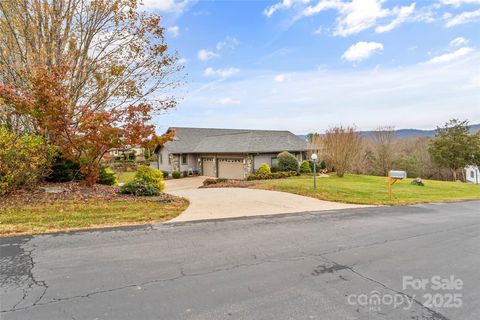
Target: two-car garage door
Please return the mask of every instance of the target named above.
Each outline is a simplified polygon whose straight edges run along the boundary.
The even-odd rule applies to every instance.
[[[218,178],[239,179],[244,179],[244,168],[243,159],[218,159]]]
[[[239,179],[244,179],[244,168],[243,159],[233,158],[218,158],[218,178]],[[215,164],[212,158],[202,158],[203,175],[208,176],[215,177],[215,172],[214,168]]]

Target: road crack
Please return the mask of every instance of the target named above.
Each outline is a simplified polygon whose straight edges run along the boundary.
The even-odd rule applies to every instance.
[[[333,265],[329,269],[337,270],[341,270],[345,269],[362,278],[370,282],[372,282],[381,286],[385,289],[389,290],[398,294],[400,294],[406,297],[422,308],[426,310],[429,314],[429,320],[450,320],[446,316],[426,306],[415,298],[415,297],[404,292],[395,289],[385,284],[380,281],[365,275],[356,270],[351,266],[341,264],[333,260],[328,258],[323,255],[319,256],[326,262],[327,262]]]
[[[11,309],[16,309],[22,303],[27,300],[31,291],[37,287],[42,288],[42,291],[32,304],[27,307],[32,307],[37,305],[45,295],[47,291],[48,287],[45,281],[36,279],[33,273],[33,269],[35,268],[35,262],[32,255],[35,249],[35,246],[29,250],[23,249],[23,253],[26,258],[27,256],[29,266],[27,270],[27,277],[28,285],[26,288],[22,288],[23,294],[21,299],[13,305]]]
[[[175,281],[187,277],[192,277],[203,276],[220,272],[230,271],[239,268],[257,266],[266,263],[271,263],[283,261],[295,261],[308,259],[308,257],[291,257],[293,258],[277,259],[267,259],[258,261],[255,263],[246,263],[236,264],[226,267],[214,269],[206,272],[192,273],[186,273],[183,267],[180,267],[179,271],[179,275],[174,277],[151,280],[139,283],[131,284],[124,286],[90,292],[86,294],[62,298],[54,298],[47,302],[40,303],[41,298],[45,295],[46,289],[38,300],[32,305],[19,308],[12,308],[8,310],[1,311],[1,313],[9,313],[23,310],[27,310],[35,307],[79,299],[89,298],[96,295],[108,293],[131,288],[139,288],[163,282]],[[45,288],[49,288],[46,285]]]

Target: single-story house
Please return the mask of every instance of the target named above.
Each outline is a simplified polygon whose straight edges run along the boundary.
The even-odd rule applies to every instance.
[[[144,154],[146,149],[140,146],[124,146],[117,148],[113,148],[108,151],[108,155],[112,158],[116,160],[134,160],[141,161],[145,159]]]
[[[476,166],[470,165],[472,166],[467,166],[465,169],[466,173],[465,178],[466,178],[466,182],[471,183],[479,184],[480,182],[480,172],[478,167]]]
[[[154,152],[157,156],[157,166],[159,170],[170,172],[174,171],[196,173],[206,176],[235,179],[244,179],[250,174],[255,172],[262,163],[266,163],[271,166],[276,166],[276,156],[283,151],[287,151],[295,155],[300,162],[306,159],[307,149],[306,141],[288,131],[224,129],[199,128],[171,127],[168,131],[175,130],[175,136],[173,140],[157,147]]]

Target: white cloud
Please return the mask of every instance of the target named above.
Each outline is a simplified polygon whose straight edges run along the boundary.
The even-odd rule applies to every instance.
[[[225,97],[218,99],[216,102],[216,104],[225,105],[236,105],[240,104],[240,100],[235,99],[230,97]]]
[[[383,51],[383,46],[381,43],[373,42],[365,42],[361,41],[353,45],[345,51],[342,57],[345,60],[351,62],[358,62],[364,60],[368,58],[375,53]]]
[[[319,13],[326,10],[333,9],[339,9],[341,8],[343,4],[341,1],[337,0],[321,0],[315,5],[306,7],[301,13],[305,16],[311,16]]]
[[[382,9],[382,0],[353,0],[352,2],[344,4],[340,10],[340,15],[337,19],[337,25],[333,35],[347,36],[358,33],[364,30],[372,27],[376,25],[378,19],[384,18],[390,15],[389,9]]]
[[[464,4],[480,4],[480,0],[442,0],[441,2],[446,5],[451,5],[455,7],[458,7]]]
[[[265,9],[263,13],[268,17],[271,17],[276,11],[281,10],[288,9],[292,7],[297,3],[307,3],[310,1],[308,0],[282,0],[282,1],[270,6]]]
[[[307,0],[302,1],[294,0],[284,0],[267,8],[264,12],[267,16],[271,16],[277,11],[281,9],[290,9],[299,5],[303,5],[299,15],[295,16],[294,21],[304,17],[309,17],[320,13],[327,10],[335,10],[337,13],[333,35],[338,36],[347,36],[358,33],[364,30],[375,27],[378,33],[390,31],[405,22],[414,20],[418,21],[419,17],[414,17],[415,6],[414,2],[406,6],[396,6],[392,8],[384,8],[383,5],[386,1],[382,0],[319,0],[314,4],[306,6],[311,1]],[[423,15],[421,19],[427,19]]]
[[[479,9],[475,11],[467,11],[452,17],[448,19],[447,24],[446,22],[446,27],[450,27],[462,24],[464,24],[478,20],[480,20],[480,9]]]
[[[413,3],[409,6],[406,6],[398,8],[398,7],[394,8],[394,11],[396,11],[396,18],[389,23],[389,24],[381,26],[377,26],[375,30],[377,33],[381,33],[385,32],[390,31],[405,22],[411,15],[414,12],[415,8],[415,3]]]
[[[204,76],[216,76],[222,78],[227,78],[236,74],[240,72],[240,69],[231,67],[230,68],[220,69],[216,69],[209,67],[204,70]]]
[[[219,51],[226,49],[230,49],[232,50],[236,48],[240,43],[236,37],[227,36],[224,41],[219,41],[216,46],[216,49]]]
[[[462,47],[455,51],[450,53],[448,53],[434,57],[427,62],[427,63],[432,64],[436,64],[449,62],[460,58],[465,56],[469,54],[473,51],[473,49],[469,47]]]
[[[187,7],[187,6],[193,2],[192,0],[185,0],[181,1],[171,0],[143,0],[143,6],[147,9],[153,10],[154,9],[163,12],[169,12],[182,13]]]
[[[289,77],[290,79],[290,74],[277,74],[276,76],[275,74],[274,81],[280,83],[286,81]]]
[[[211,59],[220,57],[220,51],[227,49],[234,50],[240,43],[237,38],[230,36],[228,36],[222,41],[217,42],[215,51],[206,49],[202,49],[198,51],[197,55],[198,59],[202,61],[206,61]]]
[[[174,37],[178,37],[180,34],[180,28],[177,26],[173,26],[167,29],[167,31]]]
[[[467,45],[469,42],[469,40],[462,37],[458,37],[454,39],[449,43],[449,46],[454,47],[462,46],[463,45]]]
[[[197,55],[198,59],[202,61],[206,61],[211,59],[219,57],[219,54],[215,53],[215,52],[204,49],[202,49],[198,51]]]

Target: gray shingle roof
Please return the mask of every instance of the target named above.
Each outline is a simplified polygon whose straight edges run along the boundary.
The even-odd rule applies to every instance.
[[[308,148],[306,142],[292,133],[288,131],[254,130],[236,129],[189,128],[179,127],[173,127],[168,130],[176,130],[176,135],[174,140],[166,143],[164,147],[171,153],[259,153],[270,152],[293,151],[304,151]]]

